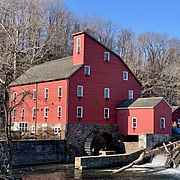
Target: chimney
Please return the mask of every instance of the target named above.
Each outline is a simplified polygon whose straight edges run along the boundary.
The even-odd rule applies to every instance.
[[[73,43],[73,65],[79,64],[83,64],[84,62],[84,56],[85,52],[84,54],[85,48],[84,46],[85,42],[84,44],[85,40],[85,32],[83,31],[81,32],[80,32],[72,34],[74,42]]]

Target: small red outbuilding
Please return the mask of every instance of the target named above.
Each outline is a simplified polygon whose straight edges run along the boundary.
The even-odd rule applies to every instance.
[[[120,134],[127,135],[137,135],[142,133],[151,134],[172,134],[171,117],[171,107],[164,98],[160,97],[154,97],[152,98],[146,98],[130,99],[126,100],[119,105],[116,109],[117,109],[117,120],[118,130]]]

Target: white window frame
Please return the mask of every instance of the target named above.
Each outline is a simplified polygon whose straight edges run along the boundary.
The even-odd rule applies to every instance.
[[[18,124],[18,128],[20,132],[28,132],[28,123],[26,122],[19,122]],[[22,123],[22,127],[21,125]]]
[[[88,76],[90,76],[90,66],[85,65],[84,70],[84,74]]]
[[[22,118],[26,117],[25,116],[25,108],[22,108],[21,115]]]
[[[13,95],[13,101],[16,101],[17,99],[17,92],[14,92]]]
[[[123,80],[127,81],[129,79],[128,76],[128,72],[127,71],[123,71]]]
[[[134,97],[134,91],[133,90],[129,90],[128,93],[128,99],[133,99]]]
[[[166,121],[165,123],[165,119],[166,118],[162,117],[160,119],[160,129],[165,129],[165,125]]]
[[[61,133],[61,131],[60,127],[54,127],[54,134],[56,134],[56,135]]]
[[[77,97],[83,97],[83,86],[79,85],[77,87]],[[81,90],[80,91],[80,89],[81,89]]]
[[[37,92],[35,88],[33,91],[33,99],[35,100],[37,97]]]
[[[110,112],[109,108],[104,108],[104,119],[109,119],[109,116]]]
[[[36,109],[34,106],[32,109],[32,117],[35,118],[36,118],[36,112],[37,114]]]
[[[60,117],[58,118],[62,117],[62,106],[58,106],[57,109],[57,117]]]
[[[104,52],[104,60],[106,61],[110,61],[110,53],[108,52]]]
[[[58,97],[61,98],[62,96],[62,86],[58,86]]]
[[[34,134],[35,130],[35,126],[32,126],[32,131]]]
[[[79,53],[80,53],[81,47],[81,38],[77,38],[76,43],[76,52]]]
[[[49,89],[47,88],[45,88],[45,98],[46,100],[49,96]]]
[[[135,129],[137,128],[137,117],[132,117],[132,128]]]
[[[48,109],[49,111],[48,107],[44,107],[44,117],[47,118],[48,118]]]
[[[77,106],[77,118],[80,118],[78,119],[83,118],[83,107],[81,106]],[[80,113],[79,111],[80,109]]]
[[[17,111],[15,107],[13,110],[13,118],[16,118]]]
[[[25,91],[22,91],[22,99],[24,102],[25,96]]]
[[[104,88],[104,98],[106,99],[110,99],[110,88]]]

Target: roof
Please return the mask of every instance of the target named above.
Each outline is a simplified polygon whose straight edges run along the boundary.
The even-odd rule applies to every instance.
[[[176,110],[180,108],[180,106],[172,106],[172,113],[176,111]]]
[[[149,98],[145,98],[131,99],[126,100],[121,103],[116,109],[124,109],[139,108],[154,108],[158,103],[159,105],[159,102],[165,98],[162,97],[153,97]],[[169,105],[168,102],[167,104]]]
[[[38,65],[32,67],[27,70],[24,74],[19,77],[13,82],[9,85],[11,86],[22,85],[34,83],[39,82],[44,82],[54,80],[58,80],[68,78],[78,70],[82,65],[83,64],[73,65],[72,64],[72,56],[68,57],[51,61]]]

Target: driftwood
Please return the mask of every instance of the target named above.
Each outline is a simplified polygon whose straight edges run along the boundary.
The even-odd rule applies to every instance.
[[[163,143],[163,146],[161,146],[155,149],[148,151],[144,150],[140,155],[138,159],[137,159],[131,163],[118,169],[119,170],[114,170],[114,172],[112,174],[118,173],[123,171],[127,169],[132,167],[132,166],[137,164],[141,162],[144,158],[149,157],[155,154],[159,153],[163,153],[167,156],[169,160],[166,165],[166,167],[170,167],[172,163],[174,168],[177,167],[179,162],[180,156],[179,151],[180,153],[180,141],[177,141],[173,143],[170,142],[170,143],[166,145],[167,144]],[[173,149],[171,150],[171,152],[169,148]],[[167,153],[164,153],[165,152]]]

